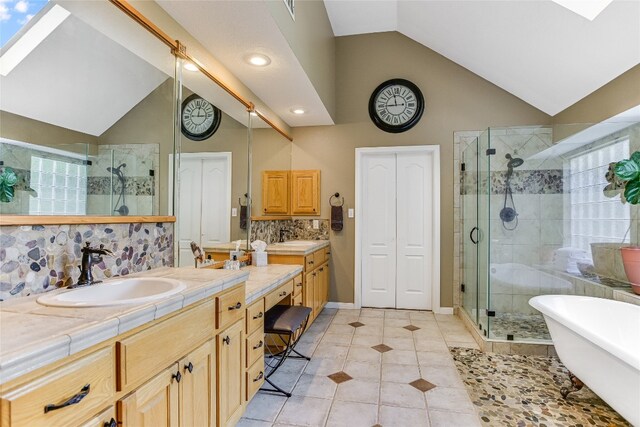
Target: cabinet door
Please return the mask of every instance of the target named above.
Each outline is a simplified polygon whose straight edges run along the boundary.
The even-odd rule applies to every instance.
[[[311,308],[312,312],[311,317],[315,319],[315,304],[316,292],[317,274],[315,270],[311,272],[306,274],[305,277],[305,284],[303,290],[304,306]]]
[[[321,308],[322,294],[323,290],[323,286],[324,268],[320,267],[313,272],[317,275],[315,276],[314,297],[314,304],[313,308],[314,316],[317,316],[320,312]]]
[[[244,346],[243,321],[241,320],[232,325],[218,335],[217,340],[218,362],[218,426],[234,425],[242,415],[244,402]]]
[[[179,410],[180,422],[181,427],[197,426],[212,427],[216,425],[216,417],[215,354],[215,340],[211,339],[177,363],[182,374],[182,380],[179,384],[180,396]]]
[[[84,423],[79,426],[81,427],[117,427],[116,414],[115,408],[112,404],[112,406],[93,417]]]
[[[263,205],[262,214],[289,214],[289,171],[263,171],[262,180],[262,203]]]
[[[320,170],[295,170],[291,172],[291,213],[294,215],[320,215]]]
[[[119,425],[126,427],[178,427],[178,369],[178,365],[174,363],[171,367],[162,372],[152,379],[118,402],[118,415]]]

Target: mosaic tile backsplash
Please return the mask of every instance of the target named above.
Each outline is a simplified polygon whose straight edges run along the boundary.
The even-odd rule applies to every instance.
[[[97,224],[37,226],[5,226],[0,229],[0,300],[4,300],[44,292],[75,283],[80,273],[78,268],[82,256],[80,249],[88,241],[93,247],[102,244],[114,253],[113,257],[104,256],[103,261],[93,267],[94,278],[98,280],[147,270],[164,266],[173,266],[173,244],[174,232],[172,223],[133,223],[131,224]]]
[[[330,221],[327,219],[319,219],[319,229],[313,229],[313,219],[288,219],[284,220],[262,221],[251,221],[251,240],[260,240],[264,241],[268,244],[279,242],[280,230],[282,229],[286,230],[285,236],[285,240],[329,240]]]

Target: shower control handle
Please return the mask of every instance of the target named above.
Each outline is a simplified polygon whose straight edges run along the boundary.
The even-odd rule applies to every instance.
[[[478,231],[479,233],[479,228],[476,226],[474,226],[471,230],[469,236],[470,240],[474,243],[472,244],[478,244],[479,240],[474,239],[474,231]]]

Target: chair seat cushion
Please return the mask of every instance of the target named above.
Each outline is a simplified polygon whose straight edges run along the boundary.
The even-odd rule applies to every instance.
[[[264,327],[265,333],[282,333],[291,334],[301,327],[311,312],[311,308],[300,306],[276,305],[266,312]]]

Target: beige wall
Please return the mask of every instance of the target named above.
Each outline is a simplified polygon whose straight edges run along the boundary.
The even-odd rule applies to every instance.
[[[453,199],[453,132],[459,130],[479,130],[494,126],[550,124],[551,117],[442,56],[398,33],[393,32],[336,38],[336,78],[337,126],[294,128],[292,152],[292,169],[322,169],[321,184],[322,218],[329,218],[328,200],[331,193],[338,191],[345,197],[345,208],[354,207],[355,193],[355,148],[381,146],[440,145],[441,166],[441,307],[451,307],[453,299],[453,224],[454,220]],[[383,81],[396,77],[405,78],[417,84],[425,96],[426,110],[421,120],[413,129],[401,134],[385,133],[373,125],[368,115],[367,104],[372,91]],[[345,217],[344,231],[330,233],[333,266],[330,301],[353,302],[355,234],[354,221]]]
[[[10,139],[40,145],[60,148],[69,151],[84,153],[84,148],[82,144],[94,145],[98,143],[98,138],[92,135],[79,132],[31,119],[4,111],[0,111],[0,136]],[[89,154],[94,154],[91,150]]]
[[[291,17],[283,0],[271,0],[267,3],[274,19],[322,101],[330,116],[335,119],[335,40],[330,22],[323,1],[299,1],[295,3],[295,22]]]
[[[291,154],[292,146],[290,141],[286,139],[275,130],[270,129],[253,129],[252,135],[252,216],[262,216],[262,171],[267,170],[287,170],[291,169]]]
[[[574,104],[553,117],[553,125],[563,128],[561,125],[592,123],[598,123],[636,106],[640,105],[640,65],[637,65],[618,77]],[[578,126],[575,129],[579,130]]]

